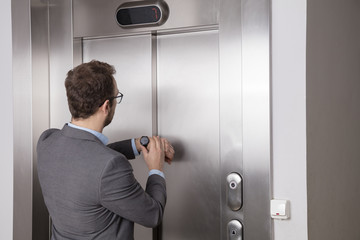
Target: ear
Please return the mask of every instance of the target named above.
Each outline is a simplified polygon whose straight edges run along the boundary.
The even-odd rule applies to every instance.
[[[104,104],[100,106],[99,110],[106,114],[108,114],[110,110],[110,105],[109,100],[107,100],[103,103]]]

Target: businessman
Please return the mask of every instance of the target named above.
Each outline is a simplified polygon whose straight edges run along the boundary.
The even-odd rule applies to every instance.
[[[38,174],[44,199],[52,220],[52,240],[74,239],[79,240],[87,239],[120,240],[134,239],[134,222],[147,227],[155,227],[162,221],[166,200],[166,187],[163,169],[164,161],[170,163],[174,155],[174,150],[168,141],[157,136],[146,138],[150,141],[147,146],[141,145],[139,138],[117,142],[107,145],[107,138],[102,133],[104,127],[111,123],[115,112],[116,103],[120,103],[123,96],[119,91],[114,77],[115,69],[107,63],[92,61],[80,65],[68,72],[65,82],[66,92],[70,111],[72,116],[71,123],[66,123],[62,129],[49,129],[40,136],[37,147],[38,163]],[[133,158],[141,152],[150,171],[144,191],[134,176],[132,168],[128,160]]]

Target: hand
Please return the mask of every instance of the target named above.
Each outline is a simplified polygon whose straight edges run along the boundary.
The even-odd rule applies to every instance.
[[[140,153],[142,151],[140,142],[140,138],[135,138],[135,142],[136,150]]]
[[[164,145],[163,141],[157,136],[153,136],[155,137],[149,137],[150,141],[150,142],[146,149],[145,147],[141,145],[141,149],[143,153],[144,158],[149,170],[156,169],[162,171],[163,171],[163,166],[165,158]]]
[[[175,152],[173,147],[168,141],[166,138],[161,138],[162,143],[163,141],[165,156],[165,162],[166,162],[170,165],[174,157]]]

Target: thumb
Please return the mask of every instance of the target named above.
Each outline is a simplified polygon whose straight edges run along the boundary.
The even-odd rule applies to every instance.
[[[148,155],[148,149],[141,145],[140,148],[141,146],[141,150],[144,156],[144,157]]]

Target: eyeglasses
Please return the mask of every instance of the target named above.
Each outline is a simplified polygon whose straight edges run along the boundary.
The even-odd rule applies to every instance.
[[[107,100],[110,100],[117,99],[117,104],[120,104],[122,100],[124,95],[120,92],[118,92],[117,96],[108,98]],[[100,108],[103,104],[103,103],[99,106]]]
[[[120,104],[122,100],[124,95],[120,92],[118,92],[118,95],[114,97],[110,97],[109,100],[116,99],[117,104]]]

